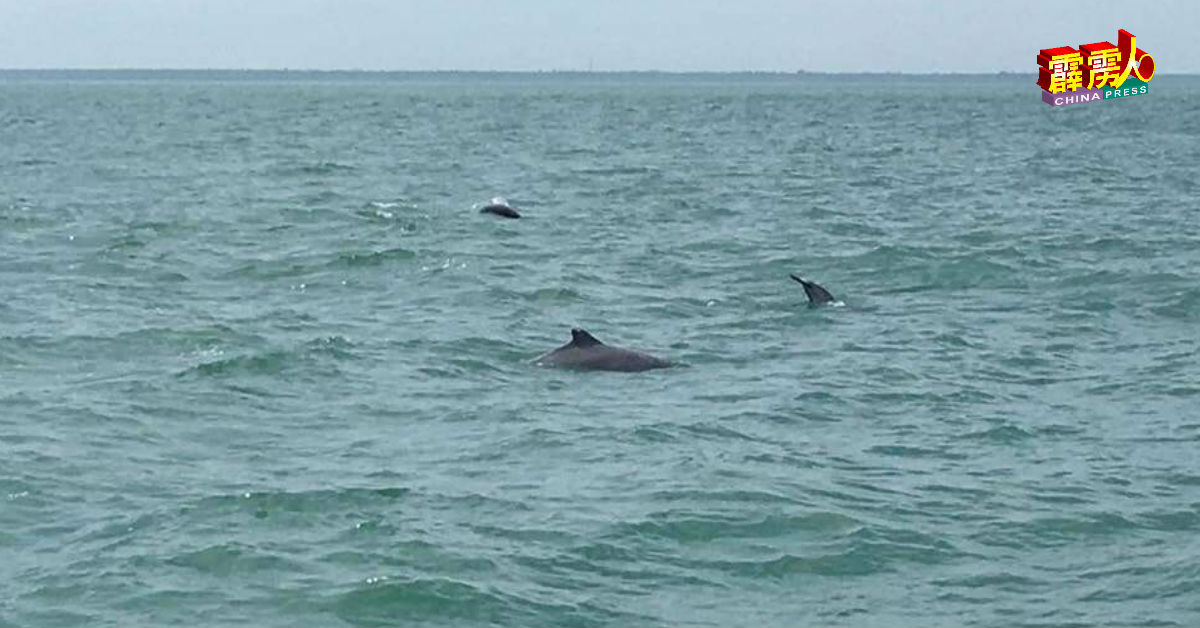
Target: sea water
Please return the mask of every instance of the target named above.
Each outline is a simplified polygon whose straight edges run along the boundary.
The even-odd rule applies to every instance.
[[[1032,76],[903,76],[582,74],[2,73],[0,81],[0,625],[541,626],[680,625],[1194,625],[1200,622],[1200,78],[1158,75],[1148,95],[1060,109],[1044,105]],[[569,340],[571,327],[678,362],[680,367],[637,374],[562,371],[531,366],[529,359]],[[825,285],[845,307],[809,309],[794,272]],[[505,196],[525,217],[510,221],[476,211],[493,196]]]

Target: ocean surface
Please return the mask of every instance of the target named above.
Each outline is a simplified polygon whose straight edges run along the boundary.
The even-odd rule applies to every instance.
[[[1143,96],[1052,109],[1029,76],[903,76],[572,74],[27,73],[0,72],[0,625],[531,626],[1041,626],[1200,625],[1200,77],[1158,75]],[[680,363],[676,368],[631,374],[563,371],[530,365],[530,358],[566,342],[573,327]],[[823,283],[845,306],[809,309],[793,271]],[[505,196],[526,217],[508,221],[476,211],[493,196]]]

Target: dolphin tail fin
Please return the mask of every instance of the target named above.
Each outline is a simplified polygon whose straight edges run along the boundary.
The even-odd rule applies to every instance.
[[[795,274],[790,274],[791,278],[800,283],[803,287],[810,304],[818,305],[833,302],[837,299],[827,290],[814,282],[809,281]]]
[[[571,330],[572,338],[571,345],[578,347],[586,347],[604,344],[588,332],[580,328],[574,328]]]

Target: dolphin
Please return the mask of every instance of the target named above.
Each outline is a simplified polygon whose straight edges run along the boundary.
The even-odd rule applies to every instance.
[[[534,364],[547,365],[586,370],[597,370],[627,372],[633,372],[672,366],[672,363],[641,352],[607,345],[597,339],[588,332],[579,328],[572,328],[572,341],[535,359]]]
[[[522,217],[519,213],[507,203],[505,199],[498,197],[492,199],[490,203],[484,206],[479,213],[489,213],[508,218],[516,219]]]
[[[814,307],[831,304],[839,303],[835,297],[827,290],[814,282],[809,281],[795,274],[790,274],[790,277],[802,285],[808,299],[810,307]]]

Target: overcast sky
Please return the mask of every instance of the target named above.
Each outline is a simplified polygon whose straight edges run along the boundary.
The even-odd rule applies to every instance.
[[[1131,31],[1163,72],[1200,72],[1200,0],[975,1],[967,0],[830,1],[778,0],[195,0],[0,0],[0,68],[197,68],[427,70],[565,70],[770,71],[1033,72],[1037,49],[1115,39],[1118,27]]]

